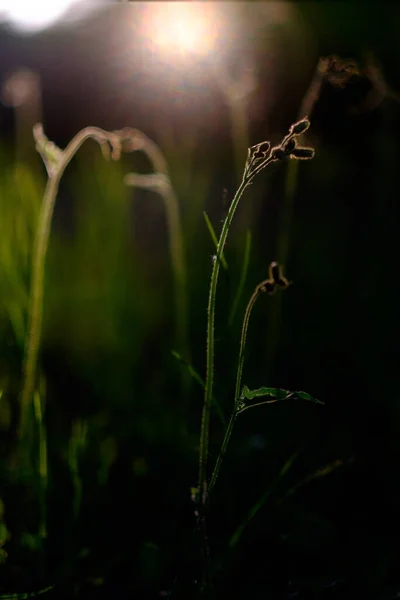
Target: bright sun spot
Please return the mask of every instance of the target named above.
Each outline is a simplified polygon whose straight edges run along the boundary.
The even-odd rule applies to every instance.
[[[176,52],[181,54],[196,53],[202,55],[209,53],[213,48],[216,36],[216,27],[213,21],[209,2],[162,2],[149,5],[145,20],[147,37],[160,47],[160,49],[169,53]]]
[[[67,9],[77,2],[77,0],[0,0],[0,17],[8,19],[18,27],[27,30],[37,30],[48,26],[62,16]]]

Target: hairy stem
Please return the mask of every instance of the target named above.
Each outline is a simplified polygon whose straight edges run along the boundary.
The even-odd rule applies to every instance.
[[[230,226],[235,212],[241,197],[249,182],[250,181],[244,176],[231,204],[226,218],[224,222],[218,244],[216,257],[214,261],[211,279],[208,308],[207,339],[206,380],[200,439],[199,464],[199,496],[204,506],[206,503],[207,491],[206,470],[208,454],[208,444],[210,413],[212,400],[214,369],[214,330],[215,314],[216,294],[218,278],[220,267],[220,258],[223,253]]]

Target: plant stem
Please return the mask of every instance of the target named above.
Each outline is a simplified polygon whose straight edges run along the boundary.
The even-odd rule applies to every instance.
[[[200,439],[199,464],[199,496],[204,506],[206,503],[207,492],[206,471],[208,452],[208,444],[210,413],[212,400],[214,367],[214,331],[215,313],[216,293],[218,278],[220,267],[220,258],[223,253],[231,222],[240,199],[249,182],[244,176],[231,204],[226,218],[223,225],[217,248],[217,254],[213,266],[209,295],[207,331],[207,351],[206,374],[205,397],[204,401],[202,419]]]
[[[23,370],[23,386],[20,399],[20,415],[18,433],[18,438],[25,436],[28,419],[29,407],[31,403],[35,385],[37,360],[40,341],[43,307],[44,273],[45,261],[55,201],[62,173],[61,169],[48,179],[40,211],[38,228],[33,252],[32,273],[30,304]]]
[[[223,253],[230,226],[239,201],[246,188],[261,171],[273,162],[285,159],[286,157],[311,159],[315,151],[311,148],[296,148],[297,137],[307,130],[310,124],[307,118],[303,120],[291,126],[288,133],[279,145],[272,148],[267,140],[248,149],[248,154],[241,183],[229,208],[227,216],[223,224],[216,255],[213,266],[209,295],[207,329],[207,348],[206,381],[200,438],[198,498],[204,507],[208,504],[207,495],[207,480],[206,467],[208,454],[210,411],[211,407],[214,369],[214,331],[216,292],[221,257]],[[246,309],[243,323],[233,411],[216,466],[214,470],[210,484],[210,491],[213,488],[233,427],[237,411],[244,357],[244,353],[248,324],[252,308],[260,291],[267,291],[270,285],[275,286],[275,275],[264,281],[255,289]],[[303,154],[299,153],[302,149]]]

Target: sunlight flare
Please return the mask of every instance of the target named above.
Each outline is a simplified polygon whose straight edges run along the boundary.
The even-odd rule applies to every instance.
[[[146,20],[146,36],[165,53],[170,57],[177,54],[185,56],[189,54],[206,55],[213,50],[216,38],[216,23],[209,2],[166,2],[150,4],[147,10]]]

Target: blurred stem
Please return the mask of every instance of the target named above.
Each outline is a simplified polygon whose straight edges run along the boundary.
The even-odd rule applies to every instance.
[[[29,417],[36,380],[37,364],[42,325],[45,263],[49,240],[53,213],[60,182],[66,168],[73,157],[86,140],[92,138],[100,145],[105,157],[109,158],[111,145],[111,158],[117,160],[122,150],[122,143],[126,140],[135,142],[135,130],[123,130],[119,132],[108,132],[96,127],[88,127],[79,132],[62,151],[47,139],[40,124],[34,126],[34,134],[37,144],[37,148],[42,157],[48,172],[48,178],[40,210],[33,251],[32,262],[31,287],[29,305],[27,335],[23,363],[22,377],[23,381],[20,397],[20,412],[17,435],[20,440],[24,438],[28,432]]]
[[[61,169],[48,179],[39,216],[39,222],[33,252],[31,291],[26,344],[23,367],[23,386],[20,401],[20,417],[18,435],[20,439],[24,437],[28,423],[29,410],[35,385],[37,361],[41,331],[43,308],[44,270],[52,217],[56,197],[62,173]]]
[[[233,408],[228,426],[224,438],[219,455],[214,468],[211,479],[208,492],[207,502],[209,502],[211,494],[216,482],[230,439],[237,416],[240,404],[239,400],[243,369],[248,327],[251,313],[255,303],[261,292],[265,291],[265,286],[271,281],[268,279],[263,281],[258,285],[250,298],[245,311],[242,328],[237,373]]]
[[[124,181],[128,185],[150,189],[159,193],[163,200],[166,214],[172,267],[175,284],[175,309],[177,332],[177,341],[181,351],[187,356],[189,355],[188,328],[188,305],[186,283],[186,268],[184,254],[184,249],[178,199],[172,186],[165,157],[157,145],[143,133],[137,131],[137,138],[134,149],[144,152],[152,165],[154,174],[150,175],[142,175],[134,173],[126,175]]]
[[[290,250],[290,239],[292,228],[295,199],[298,181],[299,169],[298,161],[288,161],[286,168],[286,177],[284,187],[284,193],[282,211],[282,220],[278,235],[277,250],[277,261],[281,264],[286,266]],[[311,82],[303,98],[298,114],[297,122],[306,117],[310,119],[315,105],[319,98],[321,92],[326,65],[326,59],[320,57]],[[278,298],[272,308],[269,329],[269,342],[266,359],[267,373],[272,367],[273,360],[276,355],[277,348],[282,315],[282,299]]]
[[[247,110],[247,96],[237,99],[227,97],[231,117],[232,139],[234,150],[235,178],[237,182],[241,172],[246,151],[250,145],[249,140]]]

